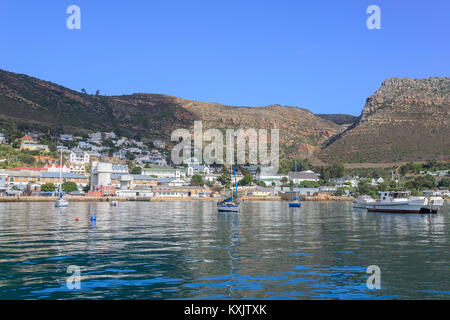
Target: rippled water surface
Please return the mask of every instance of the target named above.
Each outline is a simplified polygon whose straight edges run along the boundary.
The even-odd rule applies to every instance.
[[[304,203],[303,209],[290,209],[285,202],[243,202],[241,214],[218,214],[214,202],[130,202],[120,204],[116,209],[107,203],[71,203],[69,208],[57,209],[50,203],[0,203],[0,299],[75,299],[79,298],[124,299],[450,299],[450,209],[448,203],[438,215],[410,215],[370,213],[352,210],[352,203]],[[67,268],[72,265],[81,267],[81,290],[68,290],[66,282]],[[378,265],[381,270],[381,290],[369,290],[365,282],[369,276],[366,272],[369,265]],[[90,222],[90,216],[97,216],[96,224]]]

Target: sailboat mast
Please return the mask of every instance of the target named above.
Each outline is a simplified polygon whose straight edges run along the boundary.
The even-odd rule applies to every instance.
[[[298,184],[297,195],[298,193],[297,197],[300,202],[300,184],[299,173],[297,169],[297,164],[295,160],[295,169],[297,173],[297,178]]]
[[[233,155],[231,156],[233,169],[234,175],[235,184],[236,190],[237,200],[239,201],[238,187],[237,186],[236,174],[234,162]]]
[[[59,176],[59,191],[61,195],[61,188],[62,172],[62,148],[60,151],[60,161]]]

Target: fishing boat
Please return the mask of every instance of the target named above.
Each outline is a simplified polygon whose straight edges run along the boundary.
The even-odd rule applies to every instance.
[[[297,164],[295,161],[295,168],[297,175],[297,180],[298,184],[297,191],[297,196],[293,198],[293,201],[289,203],[289,207],[294,208],[301,208],[300,195],[300,183],[299,174],[297,168]]]
[[[59,199],[55,201],[55,207],[59,208],[62,207],[67,207],[69,206],[69,202],[68,201],[63,199],[62,184],[62,148],[61,151],[60,157],[59,176]]]
[[[239,199],[239,195],[237,186],[237,182],[235,168],[233,158],[232,156],[232,164],[233,168],[235,185],[236,189],[236,195],[237,197],[236,202],[233,197],[232,187],[231,190],[232,196],[222,201],[217,203],[217,207],[219,212],[239,212],[239,205],[240,207]]]
[[[366,209],[367,205],[370,204],[374,203],[377,201],[374,199],[369,195],[361,195],[363,196],[359,196],[354,202],[353,200],[353,207],[356,208]]]
[[[444,204],[444,199],[440,197],[411,197],[409,191],[389,191],[385,192],[380,192],[381,199],[366,205],[368,212],[377,212],[400,213],[438,213],[439,208]]]

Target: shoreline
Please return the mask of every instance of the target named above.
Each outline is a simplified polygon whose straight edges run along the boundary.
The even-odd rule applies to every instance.
[[[210,197],[206,198],[184,197],[143,197],[139,198],[129,197],[69,197],[64,197],[64,199],[70,202],[108,202],[112,201],[127,202],[135,202],[139,201],[144,202],[174,202],[178,201],[217,202],[224,198],[212,198]],[[23,202],[55,202],[59,197],[23,196],[17,196],[15,197],[0,197],[0,203]],[[345,197],[332,197],[328,198],[318,197],[313,197],[304,197],[301,201],[312,202],[350,202],[354,200],[353,198]],[[267,202],[271,201],[278,202],[289,202],[277,196],[265,197],[255,197],[243,196],[241,198],[242,202]]]

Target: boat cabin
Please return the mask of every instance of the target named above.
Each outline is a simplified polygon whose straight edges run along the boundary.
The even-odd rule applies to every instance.
[[[383,202],[402,201],[407,201],[410,197],[410,192],[408,191],[394,191],[396,192],[390,191],[386,191],[388,192],[380,192],[381,197],[380,201]]]

